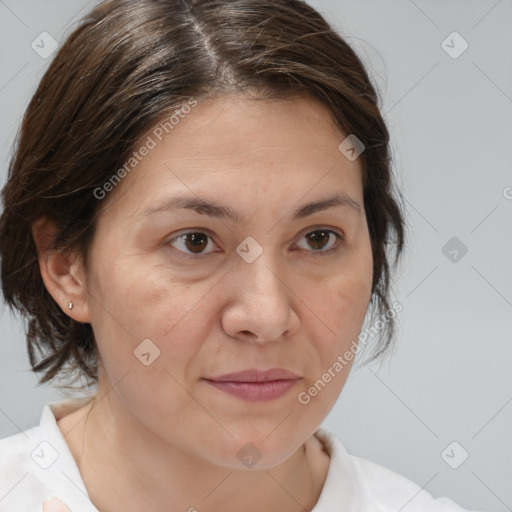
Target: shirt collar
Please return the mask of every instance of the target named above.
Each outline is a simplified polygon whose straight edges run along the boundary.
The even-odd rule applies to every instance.
[[[321,441],[330,458],[329,467],[325,482],[318,500],[311,512],[331,512],[334,510],[343,510],[347,512],[354,512],[362,509],[363,497],[363,492],[351,456],[346,450],[341,441],[331,432],[323,428],[319,428],[314,435]]]

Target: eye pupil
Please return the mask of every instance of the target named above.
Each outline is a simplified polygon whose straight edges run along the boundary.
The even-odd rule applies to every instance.
[[[329,232],[325,231],[318,230],[312,232],[307,235],[306,235],[309,241],[309,242],[313,242],[312,248],[319,249],[323,248],[326,242],[327,244],[329,240]],[[322,239],[325,243],[321,244]],[[319,246],[318,242],[320,242]]]
[[[188,249],[194,251],[194,249],[201,249],[196,253],[200,253],[208,244],[208,237],[203,233],[188,233],[184,235],[186,241],[185,243]],[[192,246],[189,245],[189,242],[191,242]]]

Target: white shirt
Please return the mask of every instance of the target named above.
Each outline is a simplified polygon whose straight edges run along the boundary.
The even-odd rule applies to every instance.
[[[44,405],[39,425],[25,431],[0,440],[0,512],[40,512],[42,501],[52,496],[56,496],[69,506],[72,512],[99,512],[91,502],[75,461],[56,422],[69,401],[65,400]],[[370,461],[348,453],[340,440],[327,430],[320,428],[315,434],[324,445],[330,456],[330,462],[327,476],[318,501],[312,512],[455,512],[461,512],[465,510],[446,497],[434,499],[430,494],[415,483],[388,469]]]

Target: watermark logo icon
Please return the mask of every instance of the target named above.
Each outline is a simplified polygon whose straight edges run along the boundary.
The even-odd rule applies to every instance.
[[[255,261],[262,253],[263,249],[252,236],[248,236],[237,246],[236,251],[247,263],[251,263]]]
[[[258,448],[252,443],[246,443],[237,453],[238,458],[246,467],[251,468],[262,458],[262,454]]]
[[[145,339],[134,349],[134,355],[146,366],[150,365],[159,357],[161,352],[158,346],[153,342],[149,339]]]
[[[457,237],[452,237],[442,248],[442,252],[448,259],[454,263],[458,263],[465,255],[468,251],[468,247]]]
[[[48,468],[58,459],[59,455],[56,449],[47,441],[43,441],[32,450],[31,457],[37,465],[44,469]]]
[[[44,59],[48,59],[54,52],[58,48],[58,44],[56,40],[47,32],[42,32],[31,42],[31,47],[40,57]]]
[[[460,467],[468,458],[470,454],[456,441],[452,441],[441,453],[441,457],[452,469],[456,469]]]
[[[469,46],[468,42],[464,39],[460,33],[453,31],[443,40],[441,44],[441,48],[453,59],[457,59],[466,51]]]
[[[365,146],[361,140],[355,135],[351,134],[340,143],[338,147],[339,151],[349,160],[352,161],[356,160],[365,149]]]

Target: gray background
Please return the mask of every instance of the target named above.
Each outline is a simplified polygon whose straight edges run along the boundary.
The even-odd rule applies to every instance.
[[[393,155],[399,184],[406,198],[409,246],[394,287],[394,296],[403,304],[397,348],[390,364],[354,369],[337,404],[323,424],[342,439],[349,452],[377,462],[417,482],[435,496],[449,496],[465,508],[499,511],[512,510],[512,357],[512,238],[511,233],[512,205],[512,121],[512,0],[421,0],[348,0],[338,1],[311,1],[344,36],[368,65],[383,98],[383,111],[393,139]],[[48,63],[31,49],[31,43],[44,30],[60,42],[77,20],[95,3],[76,0],[0,0],[0,25],[1,185],[5,182],[8,157],[22,114]],[[60,399],[63,395],[50,387],[39,386],[29,367],[21,321],[2,307],[0,322],[0,438],[38,424],[43,403]],[[456,30],[470,45],[457,59],[447,54],[441,43]],[[454,236],[467,247],[468,252],[454,263],[441,250]],[[440,455],[453,440],[461,446],[449,453],[455,462],[464,448],[470,456],[458,469],[452,469]],[[462,46],[452,37],[447,43],[456,53]]]

